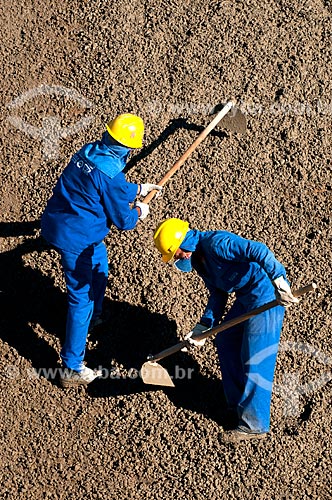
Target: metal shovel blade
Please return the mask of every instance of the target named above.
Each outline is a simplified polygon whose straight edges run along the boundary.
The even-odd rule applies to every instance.
[[[217,128],[222,128],[231,132],[236,132],[240,134],[245,135],[247,130],[246,118],[239,108],[233,106],[229,112],[225,115],[219,123]],[[216,114],[224,108],[225,104],[217,104],[212,110],[209,114],[212,115]]]
[[[141,371],[141,375],[142,379],[145,384],[162,386],[175,387],[175,386],[171,378],[166,369],[159,364],[155,362],[147,361],[142,366]]]

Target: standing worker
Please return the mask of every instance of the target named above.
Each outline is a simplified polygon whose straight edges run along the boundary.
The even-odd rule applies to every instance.
[[[61,356],[64,368],[60,376],[60,384],[65,387],[88,384],[102,374],[83,365],[88,330],[102,322],[102,305],[107,283],[108,269],[107,249],[103,241],[109,230],[112,223],[121,230],[131,230],[136,226],[138,219],[144,219],[149,213],[148,205],[137,201],[131,206],[137,195],[145,196],[153,189],[162,189],[154,184],[136,184],[127,182],[123,170],[132,149],[141,148],[144,131],[143,119],[131,114],[122,114],[108,123],[101,140],[87,144],[75,154],[61,175],[48,202],[42,217],[42,235],[60,254],[67,288],[68,306],[65,341],[61,351]]]
[[[189,223],[173,217],[161,223],[156,230],[154,236],[155,245],[162,255],[162,261],[167,262],[174,258],[176,267],[185,273],[194,269],[203,280],[210,294],[203,316],[186,338],[194,345],[202,345],[205,341],[195,341],[192,336],[218,325],[222,319],[229,293],[235,292],[236,300],[224,319],[226,321],[239,316],[277,298],[279,305],[217,335],[216,342],[222,376],[223,387],[229,412],[234,413],[236,418],[235,428],[224,433],[224,442],[237,442],[245,439],[264,438],[270,427],[270,409],[274,372],[285,307],[299,301],[293,295],[287,281],[285,268],[275,257],[265,244],[247,239],[226,231],[201,231],[189,229]]]

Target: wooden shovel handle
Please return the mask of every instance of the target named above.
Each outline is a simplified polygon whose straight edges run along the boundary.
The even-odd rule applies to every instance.
[[[181,157],[173,166],[169,171],[158,183],[159,186],[163,186],[171,177],[184,163],[190,155],[197,147],[207,136],[216,126],[226,114],[230,111],[233,106],[233,102],[228,102],[205,129],[201,133],[192,144],[185,152]],[[143,199],[143,203],[148,204],[159,191],[153,190]]]
[[[218,333],[222,331],[226,330],[233,326],[237,325],[249,319],[250,318],[279,305],[277,300],[273,300],[249,312],[232,319],[221,324],[213,328],[192,337],[196,340],[202,340],[206,338],[214,336]],[[164,350],[157,354],[153,356],[149,356],[148,361],[157,361],[177,352],[181,350],[182,348],[191,346],[187,340],[185,340],[169,348]],[[309,292],[314,291],[317,287],[316,283],[312,283],[299,289],[294,291],[293,294],[296,297],[300,297],[305,294]]]
[[[225,322],[218,326],[194,336],[195,340],[201,340],[207,338],[238,324],[243,322],[250,318],[279,305],[278,300],[274,300],[267,303],[266,304],[244,314]],[[314,291],[317,287],[316,283],[312,283],[299,289],[294,291],[293,294],[296,297],[300,297],[305,294],[309,292]]]

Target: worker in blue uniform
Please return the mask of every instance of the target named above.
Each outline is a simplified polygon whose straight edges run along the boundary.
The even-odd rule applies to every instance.
[[[144,124],[140,117],[130,114],[122,114],[108,123],[105,132],[100,140],[85,145],[73,156],[61,175],[41,219],[42,235],[60,254],[67,288],[68,306],[65,341],[61,353],[64,370],[61,371],[60,384],[65,387],[90,383],[102,373],[87,367],[83,362],[88,331],[102,322],[102,305],[107,283],[108,269],[107,251],[103,240],[108,233],[112,224],[121,230],[132,230],[140,219],[144,219],[149,213],[149,206],[139,201],[134,202],[137,196],[145,196],[153,189],[160,190],[160,187],[150,183],[138,184],[126,182],[123,170],[131,150],[142,147]]]
[[[236,427],[224,434],[224,440],[230,442],[265,437],[270,429],[270,408],[273,380],[277,354],[284,313],[284,307],[297,302],[286,279],[286,270],[265,244],[246,239],[227,231],[201,231],[190,229],[188,223],[179,219],[171,218],[161,223],[156,230],[154,236],[155,245],[162,255],[163,262],[167,262],[174,258],[176,267],[184,272],[195,270],[203,280],[209,292],[209,298],[202,317],[186,338],[194,345],[202,345],[205,341],[194,341],[194,335],[218,325],[222,319],[229,294],[235,292],[235,301],[226,315],[224,321],[234,318],[277,298],[279,305],[217,335],[216,342],[222,376],[223,387],[229,410],[236,413]]]

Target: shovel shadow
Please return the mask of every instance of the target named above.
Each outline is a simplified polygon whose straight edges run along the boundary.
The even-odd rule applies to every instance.
[[[146,147],[145,147],[137,154],[129,160],[124,170],[124,174],[132,168],[138,163],[149,155],[162,144],[172,135],[179,129],[189,130],[198,132],[198,134],[202,132],[205,128],[205,126],[196,125],[196,124],[188,122],[188,120],[184,118],[178,118],[170,121],[169,125],[165,129],[159,136]],[[219,130],[215,129],[210,132],[209,135],[223,139],[228,136],[226,132]]]

